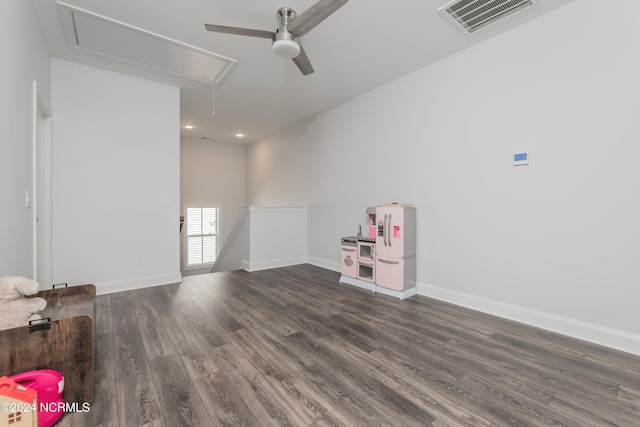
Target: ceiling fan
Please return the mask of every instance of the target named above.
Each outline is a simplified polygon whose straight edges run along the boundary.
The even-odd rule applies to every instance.
[[[207,31],[241,35],[271,39],[273,51],[279,56],[292,59],[303,75],[312,74],[314,70],[304,50],[300,44],[300,38],[306,34],[341,7],[349,0],[320,0],[298,16],[294,10],[288,7],[281,7],[276,14],[280,23],[275,32],[217,25],[204,24]]]

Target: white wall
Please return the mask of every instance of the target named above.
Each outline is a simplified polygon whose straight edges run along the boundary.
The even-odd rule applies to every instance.
[[[53,166],[54,282],[96,283],[98,293],[175,282],[181,280],[179,264],[179,155],[179,88],[61,60],[53,59],[52,64],[52,106],[54,111]]]
[[[245,203],[245,146],[192,138],[183,138],[181,142],[181,170],[180,174],[181,202],[182,215],[184,215],[184,205],[190,203],[209,203],[220,206],[220,238],[221,248],[226,240],[235,220]]]
[[[249,271],[254,271],[300,264],[308,262],[308,244],[307,240],[308,220],[308,209],[304,207],[270,206],[245,206],[233,232],[233,237],[221,253],[214,266],[214,272],[242,269]]]
[[[251,206],[246,209],[249,217],[249,259],[243,262],[245,268],[249,271],[253,271],[299,264],[307,262],[308,246],[307,238],[308,222],[308,209],[304,207],[270,206]]]
[[[388,202],[415,203],[418,211],[418,279],[420,292],[634,352],[640,353],[640,287],[636,286],[640,272],[640,200],[638,196],[640,173],[636,160],[640,153],[640,30],[634,18],[640,13],[640,1],[619,0],[616,8],[607,8],[601,0],[581,0],[377,89],[347,103],[252,145],[247,151],[247,202],[253,204],[309,204],[309,256],[321,265],[338,267],[340,235],[353,235],[358,223],[365,224],[365,207]],[[530,166],[512,167],[512,155],[523,150],[530,152]]]
[[[0,223],[0,276],[9,275],[18,275],[33,277],[33,208],[25,208],[25,191],[34,191],[33,174],[32,126],[33,122],[33,97],[32,82],[37,81],[41,97],[46,104],[50,101],[50,57],[30,2],[22,0],[1,0],[0,5],[0,50],[4,59],[0,71],[0,159],[2,160],[0,170],[0,204],[2,211]]]

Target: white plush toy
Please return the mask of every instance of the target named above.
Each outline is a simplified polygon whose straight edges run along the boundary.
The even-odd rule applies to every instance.
[[[37,282],[33,280],[18,276],[6,276],[0,278],[0,330],[21,326],[26,326],[29,320],[34,320],[42,318],[38,313],[46,307],[46,300],[38,297],[30,298],[24,297],[37,293],[39,287]]]

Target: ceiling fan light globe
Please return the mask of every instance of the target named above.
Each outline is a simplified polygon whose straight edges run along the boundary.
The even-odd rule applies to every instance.
[[[288,58],[294,58],[298,56],[300,52],[300,45],[292,40],[285,39],[281,40],[277,40],[273,42],[272,48],[275,54],[281,57]]]

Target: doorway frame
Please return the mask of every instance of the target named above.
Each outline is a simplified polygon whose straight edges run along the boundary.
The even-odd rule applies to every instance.
[[[53,283],[53,237],[52,216],[53,212],[52,193],[52,112],[50,107],[40,95],[37,81],[33,81],[33,94],[32,148],[32,170],[33,194],[32,198],[33,228],[33,277],[39,284],[41,289],[51,287]]]

